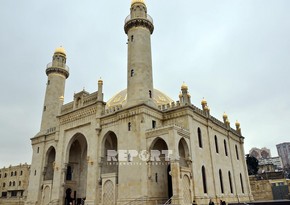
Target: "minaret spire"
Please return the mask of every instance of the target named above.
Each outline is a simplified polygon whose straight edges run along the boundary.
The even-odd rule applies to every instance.
[[[144,0],[132,0],[131,2],[130,15],[126,18],[125,23],[124,30],[128,37],[128,54],[127,77],[127,106],[131,106],[144,103],[154,107],[153,98],[154,94],[153,85],[152,66],[151,47],[151,35],[154,29],[153,22],[152,18],[147,14],[147,8]]]

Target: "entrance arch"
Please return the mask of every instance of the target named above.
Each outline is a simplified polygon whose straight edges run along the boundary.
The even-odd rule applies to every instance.
[[[76,133],[72,138],[68,146],[68,156],[66,174],[65,179],[66,201],[74,202],[75,204],[82,199],[86,198],[87,175],[87,148],[88,146],[87,141],[84,135],[80,133]]]
[[[102,144],[102,160],[103,164],[101,169],[102,174],[113,173],[118,173],[118,154],[117,156],[118,148],[118,140],[116,135],[114,132],[110,131],[104,137]]]
[[[189,155],[189,151],[188,146],[184,138],[181,138],[178,145],[179,156],[179,160],[180,166],[187,167],[189,166],[187,162]]]

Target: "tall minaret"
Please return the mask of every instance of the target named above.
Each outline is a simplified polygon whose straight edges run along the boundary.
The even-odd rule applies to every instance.
[[[57,116],[60,112],[60,108],[63,103],[63,99],[65,87],[65,82],[69,75],[69,69],[66,65],[66,53],[63,47],[60,47],[55,50],[53,57],[52,62],[47,65],[46,73],[48,77],[47,85],[46,90],[43,111],[41,125],[41,131],[45,131],[51,129],[53,130],[57,124]]]
[[[124,30],[128,37],[128,50],[127,85],[127,106],[133,106],[138,104],[145,103],[154,107],[153,98],[154,93],[153,88],[152,63],[151,50],[151,35],[154,29],[153,22],[152,18],[147,14],[147,8],[144,0],[132,0],[131,5],[130,11],[130,15],[126,18],[125,23]]]

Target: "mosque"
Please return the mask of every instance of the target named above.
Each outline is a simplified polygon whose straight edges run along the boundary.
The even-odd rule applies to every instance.
[[[210,115],[210,110],[205,99],[201,100],[201,108],[191,104],[191,98],[186,84],[182,84],[178,102],[153,87],[151,45],[150,39],[154,29],[153,20],[147,13],[147,7],[144,0],[131,0],[130,14],[125,21],[124,30],[128,39],[127,87],[105,102],[103,91],[103,81],[99,79],[97,91],[90,93],[84,90],[74,94],[73,101],[64,105],[64,98],[65,84],[70,72],[66,62],[67,58],[65,49],[60,47],[55,50],[51,61],[46,67],[47,82],[40,131],[31,140],[33,152],[26,205],[76,205],[83,204],[87,205],[164,204],[207,204],[211,198],[216,203],[221,199],[227,202],[244,202],[252,200],[244,153],[244,138],[241,133],[240,123],[236,122],[235,129],[231,128],[227,115],[223,114],[223,122]]]

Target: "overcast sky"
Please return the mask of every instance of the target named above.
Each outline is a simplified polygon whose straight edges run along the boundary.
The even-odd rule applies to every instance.
[[[289,93],[290,83],[290,23],[289,0],[172,0],[147,0],[148,13],[153,17],[155,28],[152,38],[152,46],[154,87],[169,95],[172,99],[177,100],[181,84],[187,82],[192,98],[192,103],[199,107],[203,97],[207,100],[213,116],[221,120],[224,110],[228,115],[233,128],[237,119],[241,124],[242,132],[245,138],[245,149],[246,153],[253,147],[266,147],[271,149],[272,155],[277,156],[276,144],[290,140],[290,97]],[[70,77],[66,80],[65,103],[72,101],[74,92],[81,91],[84,87],[89,93],[97,90],[97,81],[101,76],[104,81],[104,92],[106,101],[117,92],[126,88],[127,50],[126,42],[127,38],[123,29],[125,16],[129,15],[130,0],[105,0],[63,1],[14,0],[12,1],[1,1],[0,10],[0,81],[1,85],[0,116],[1,141],[0,156],[0,167],[25,163],[31,163],[32,152],[30,139],[39,131],[47,77],[45,73],[46,65],[51,61],[55,48],[61,45],[67,50],[67,64],[70,68]]]

